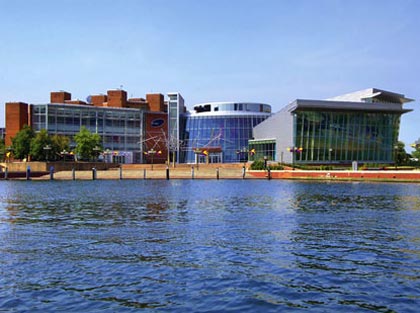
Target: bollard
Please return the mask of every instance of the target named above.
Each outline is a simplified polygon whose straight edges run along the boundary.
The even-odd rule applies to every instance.
[[[169,180],[170,179],[169,172],[169,168],[167,165],[166,172],[166,180]]]
[[[219,168],[216,168],[216,177],[218,181],[219,179]]]
[[[268,177],[267,175],[268,180],[271,180],[271,170],[272,169],[268,168]]]
[[[96,178],[96,168],[92,168],[92,180],[96,180],[97,176]]]
[[[192,165],[191,170],[191,174],[193,180],[194,178],[194,168]]]
[[[242,171],[242,178],[245,179],[245,174],[246,170],[245,166],[243,166]]]
[[[30,180],[30,170],[31,172],[30,166],[27,166],[26,175],[26,180]]]
[[[143,172],[143,178],[145,181],[146,177],[146,169],[144,169]]]
[[[72,169],[72,180],[76,180],[76,172],[74,166]]]
[[[50,168],[50,180],[54,180],[54,168],[52,165]]]
[[[5,168],[4,179],[7,180],[8,180],[8,167]]]
[[[122,180],[123,178],[123,174],[122,167],[120,167],[119,170],[119,179]]]

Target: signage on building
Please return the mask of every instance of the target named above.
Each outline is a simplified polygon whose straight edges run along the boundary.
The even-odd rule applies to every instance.
[[[151,127],[156,128],[161,127],[165,122],[165,120],[160,118],[156,119],[155,119],[151,121]]]

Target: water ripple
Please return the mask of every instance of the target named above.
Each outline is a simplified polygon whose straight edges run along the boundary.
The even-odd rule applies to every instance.
[[[406,184],[383,184],[311,183],[272,181],[140,181],[109,182],[0,182],[0,311],[38,312],[53,311],[77,312],[86,311],[114,312],[119,311],[219,312],[224,311],[251,312],[307,311],[322,312],[416,312],[420,304],[420,207],[419,186]]]

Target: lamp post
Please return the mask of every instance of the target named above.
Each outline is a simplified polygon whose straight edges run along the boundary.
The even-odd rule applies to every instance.
[[[65,149],[59,154],[62,156],[64,164],[66,162],[66,158],[69,153],[69,151],[68,153]]]
[[[246,169],[246,165],[247,159],[246,157],[249,151],[249,150],[244,147],[241,149],[236,151],[236,152],[239,156],[239,161],[243,160],[242,175],[243,180],[245,177]]]
[[[147,154],[151,156],[151,160],[152,170],[153,172],[154,157],[154,155],[158,152],[152,148],[153,149],[148,150]]]
[[[95,146],[93,149],[94,155],[94,160],[97,161],[98,161],[99,151],[100,153],[101,149],[99,146]]]
[[[6,149],[7,153],[6,151],[6,162],[10,163],[10,157],[13,151],[13,148],[10,146],[9,145]]]
[[[48,162],[48,155],[50,150],[52,149],[50,145],[48,143],[47,145],[43,147],[44,152],[45,150],[46,156],[46,162]]]
[[[398,145],[396,145],[398,144],[394,145],[394,165],[396,171],[397,169],[397,159]]]
[[[110,150],[111,149],[107,149],[103,152],[104,158],[104,162],[107,163],[112,163],[112,160],[110,160],[110,155],[112,154]]]
[[[331,156],[333,149],[331,148],[330,147],[328,151],[329,153],[329,162],[330,168],[332,165],[332,160]]]
[[[298,153],[302,152],[303,150],[303,148],[301,147],[293,147],[295,146],[287,148],[288,150],[288,151],[292,153],[292,168],[294,171],[295,158],[295,154]]]
[[[239,155],[239,161],[242,161],[243,159],[244,164],[246,163],[247,159],[245,156],[247,155],[249,151],[244,147],[241,149],[236,151],[237,155]]]
[[[199,157],[202,152],[202,150],[198,148],[196,148],[192,151],[194,152],[197,166],[197,171],[199,168],[199,164],[200,162]]]
[[[144,153],[147,155],[150,155],[151,157],[151,162],[152,168],[151,168],[153,171],[154,158],[155,154],[159,154],[158,155],[162,154],[162,151],[161,150],[157,151],[153,148]]]

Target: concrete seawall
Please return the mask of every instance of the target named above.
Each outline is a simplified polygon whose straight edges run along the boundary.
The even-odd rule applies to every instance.
[[[420,183],[420,171],[416,170],[408,171],[395,170],[367,171],[314,171],[292,170],[270,171],[270,177],[267,171],[252,171],[247,169],[244,178],[243,171],[243,164],[207,164],[193,165],[182,164],[175,167],[169,167],[169,179],[176,179],[283,179],[337,181],[378,181],[401,182],[413,182]],[[112,168],[96,167],[95,164],[86,164],[83,166],[78,166],[73,172],[72,167],[54,172],[53,177],[56,180],[79,180],[108,179],[112,180],[127,179],[167,179],[167,168],[164,164],[159,164],[152,166],[149,164],[143,164],[123,165],[118,168]],[[35,171],[31,173],[31,179],[36,180],[49,180],[51,177],[49,172],[45,170],[43,171]],[[26,174],[24,170],[19,172],[9,172],[8,179],[26,179]],[[4,179],[4,172],[0,174],[0,179]],[[92,168],[96,168],[94,174]]]
[[[420,171],[416,170],[408,171],[389,171],[391,170],[383,171],[335,171],[313,171],[288,170],[284,171],[271,171],[270,175],[272,179],[296,179],[319,180],[357,181],[389,181],[412,182],[420,182]],[[268,178],[268,173],[265,171],[251,171],[250,174],[259,178]]]

